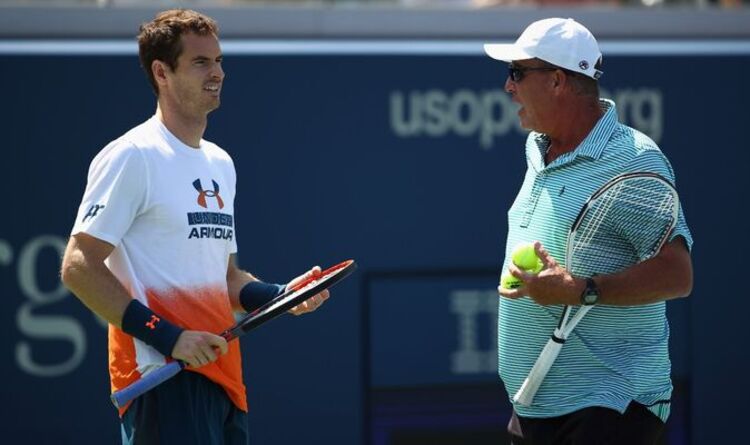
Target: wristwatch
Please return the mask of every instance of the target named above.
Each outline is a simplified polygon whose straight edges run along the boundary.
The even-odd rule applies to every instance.
[[[582,293],[580,297],[580,301],[582,305],[592,305],[596,304],[599,298],[599,291],[597,286],[595,282],[592,278],[586,278],[586,286]]]

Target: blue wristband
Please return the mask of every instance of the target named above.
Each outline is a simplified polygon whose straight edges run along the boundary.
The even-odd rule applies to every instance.
[[[260,281],[252,281],[244,285],[240,292],[239,300],[244,310],[250,313],[270,301],[277,296],[284,292],[286,285],[282,284],[265,283]]]
[[[167,357],[171,355],[178,338],[183,331],[183,329],[173,324],[156,314],[150,309],[134,298],[126,308],[122,318],[122,331],[140,340],[153,347],[162,354]]]

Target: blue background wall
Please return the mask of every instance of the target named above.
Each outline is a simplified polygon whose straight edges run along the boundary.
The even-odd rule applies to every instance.
[[[211,115],[207,138],[227,148],[238,168],[237,224],[241,266],[270,281],[283,281],[316,263],[324,266],[351,257],[360,263],[359,272],[336,288],[325,308],[309,316],[275,321],[243,340],[253,444],[327,443],[355,444],[369,431],[369,384],[377,383],[378,361],[367,351],[367,337],[375,332],[384,344],[401,342],[405,332],[390,328],[388,311],[361,313],[380,295],[393,295],[370,286],[372,277],[400,271],[494,271],[500,267],[506,229],[505,214],[523,177],[523,134],[502,91],[506,69],[478,53],[474,56],[422,56],[228,55],[225,60],[226,79],[221,109]],[[83,191],[89,161],[107,142],[152,115],[155,101],[134,56],[0,56],[0,84],[5,85],[0,111],[4,140],[0,169],[5,214],[0,218],[0,350],[3,354],[0,429],[9,443],[115,443],[119,437],[115,412],[108,402],[105,328],[58,283],[59,258]],[[692,443],[732,443],[741,436],[750,384],[742,377],[750,372],[750,361],[740,345],[744,316],[750,307],[741,291],[743,256],[748,247],[742,197],[749,181],[746,173],[750,56],[688,56],[652,57],[623,55],[607,57],[602,84],[608,95],[617,99],[623,119],[655,137],[672,161],[687,218],[694,235],[695,288],[690,299],[669,304],[676,315],[675,369],[688,377],[691,411],[686,417]],[[447,304],[427,304],[421,293],[401,302],[416,324],[435,331],[436,338],[455,338],[459,325],[437,326],[429,320],[446,318]],[[488,272],[465,283],[468,272],[443,288],[493,289],[495,278]],[[454,345],[447,341],[429,354],[443,354],[448,364]],[[475,376],[477,382],[493,382],[495,377],[485,372]],[[425,366],[425,375],[441,374]]]

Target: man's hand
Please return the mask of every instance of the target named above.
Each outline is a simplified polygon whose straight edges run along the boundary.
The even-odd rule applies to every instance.
[[[228,346],[226,341],[223,337],[203,331],[190,331],[186,330],[181,333],[172,352],[172,357],[186,363],[193,368],[197,368],[216,361],[220,355],[226,354],[228,350]]]
[[[289,310],[289,313],[296,315],[300,315],[314,311],[324,303],[328,299],[330,295],[328,290],[323,290],[323,291],[313,296]],[[290,289],[300,282],[311,277],[319,276],[321,273],[321,269],[318,265],[307,272],[293,279],[287,284],[286,289]]]
[[[509,265],[508,270],[511,274],[522,281],[523,285],[515,289],[506,289],[498,286],[498,293],[504,297],[514,299],[527,296],[533,299],[537,304],[544,305],[562,304],[573,305],[580,304],[580,296],[585,285],[584,280],[575,278],[564,268],[560,266],[557,262],[539,242],[534,242],[536,255],[542,260],[543,268],[538,274],[525,272],[513,264]]]

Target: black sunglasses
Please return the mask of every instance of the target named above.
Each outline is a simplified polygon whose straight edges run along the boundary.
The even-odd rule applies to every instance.
[[[526,72],[535,71],[554,71],[560,69],[555,67],[521,67],[510,65],[508,67],[510,79],[514,82],[520,82],[524,77]]]

